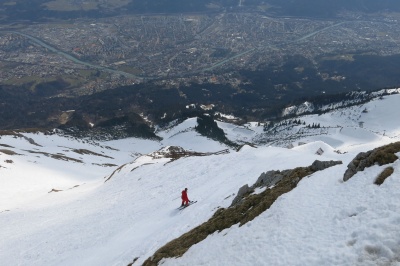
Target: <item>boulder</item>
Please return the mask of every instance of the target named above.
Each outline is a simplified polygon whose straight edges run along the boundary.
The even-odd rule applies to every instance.
[[[316,171],[324,170],[324,169],[340,164],[342,164],[342,161],[332,161],[334,160],[328,161],[323,161],[315,160],[311,166],[310,167],[311,170],[315,172]]]
[[[231,205],[234,205],[241,201],[244,196],[245,195],[252,192],[254,190],[251,188],[246,184],[247,185],[242,186],[239,190],[237,195],[233,200]]]
[[[372,151],[368,151],[370,152],[362,152],[357,155],[348,165],[348,169],[346,170],[344,174],[343,181],[347,181],[348,180],[359,171],[363,171],[366,167],[368,167],[367,160],[370,155],[371,155]]]
[[[254,185],[252,186],[253,188],[258,187],[269,187],[274,185],[281,180],[285,176],[280,171],[276,171],[272,170],[261,174]]]

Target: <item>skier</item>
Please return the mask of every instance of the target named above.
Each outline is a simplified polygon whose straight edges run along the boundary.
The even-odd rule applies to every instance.
[[[186,188],[182,191],[182,195],[181,197],[182,201],[182,205],[180,206],[187,206],[189,205],[189,201],[188,197],[187,192],[188,189]]]

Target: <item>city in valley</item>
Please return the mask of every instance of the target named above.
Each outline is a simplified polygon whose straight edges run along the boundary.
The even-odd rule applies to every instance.
[[[169,87],[192,83],[227,83],[236,86],[247,82],[233,73],[242,70],[256,70],[263,66],[281,66],[289,56],[300,56],[310,61],[317,69],[324,60],[353,61],[355,55],[368,55],[387,56],[400,54],[400,15],[395,13],[374,15],[367,15],[359,13],[347,13],[337,20],[267,16],[256,12],[223,12],[219,13],[162,15],[134,15],[95,19],[80,19],[46,23],[2,25],[0,33],[0,84],[24,85],[34,86],[43,82],[50,82],[61,78],[71,89],[63,93],[71,95],[84,95],[120,86],[141,83],[151,80]],[[340,82],[345,76],[319,72],[322,80],[333,80]],[[303,71],[302,67],[296,67],[297,72]]]

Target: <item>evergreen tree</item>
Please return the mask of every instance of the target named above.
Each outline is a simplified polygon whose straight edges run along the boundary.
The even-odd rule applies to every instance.
[[[202,135],[210,138],[224,143],[231,146],[235,146],[234,143],[233,143],[226,138],[225,133],[222,129],[218,127],[218,125],[211,116],[205,115],[199,115],[197,119],[198,124],[195,128],[196,131]]]

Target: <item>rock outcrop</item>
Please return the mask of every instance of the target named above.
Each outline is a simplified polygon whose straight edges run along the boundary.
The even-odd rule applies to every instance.
[[[231,206],[233,206],[241,202],[243,198],[244,198],[248,195],[253,192],[255,188],[260,187],[258,188],[265,187],[269,188],[275,186],[279,182],[286,177],[293,175],[293,169],[289,170],[285,170],[281,171],[277,170],[272,170],[261,174],[255,183],[250,187],[246,184],[240,188],[236,196],[233,200]],[[315,160],[311,166],[307,167],[307,170],[311,173],[318,171],[324,170],[324,169],[343,163],[340,161],[323,161]],[[295,184],[300,181],[300,179],[295,178],[292,180]]]
[[[343,177],[343,181],[347,181],[358,172],[363,170],[368,167],[375,165],[383,165],[387,164],[392,163],[399,158],[394,154],[400,152],[400,142],[395,142],[369,151],[360,153],[348,164],[348,168],[345,172]]]

